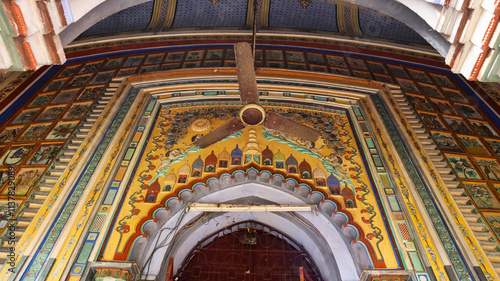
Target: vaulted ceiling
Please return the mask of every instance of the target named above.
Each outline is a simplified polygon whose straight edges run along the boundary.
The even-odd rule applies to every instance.
[[[364,38],[385,41],[389,40],[404,44],[416,44],[428,46],[428,42],[412,29],[396,19],[371,9],[352,4],[318,1],[303,1],[303,7],[299,1],[289,0],[273,0],[267,2],[267,6],[263,7],[263,14],[268,16],[259,23],[259,30],[272,31],[277,30],[310,33],[316,33],[327,35],[346,36],[352,38]],[[247,29],[251,28],[253,12],[253,7],[249,5],[247,0],[195,0],[177,1],[173,14],[163,15],[168,11],[157,11],[162,8],[153,0],[124,9],[101,20],[80,35],[77,39],[83,39],[95,36],[101,37],[111,35],[137,33],[148,31],[165,31],[208,30]]]
[[[34,70],[46,65],[63,63],[66,59],[64,48],[73,42],[83,42],[82,39],[89,39],[92,43],[102,40],[127,39],[131,36],[146,38],[156,35],[176,36],[207,35],[251,35],[255,17],[257,34],[272,36],[279,34],[305,41],[319,38],[337,42],[348,40],[355,44],[395,44],[414,51],[437,51],[455,73],[462,73],[467,79],[485,81],[500,81],[500,29],[498,24],[500,20],[500,1],[490,0],[465,1],[423,0],[199,0],[53,0],[38,1],[34,6],[31,0],[2,1],[0,8],[0,70]]]

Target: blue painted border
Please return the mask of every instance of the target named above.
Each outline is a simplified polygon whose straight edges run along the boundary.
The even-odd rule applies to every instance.
[[[18,97],[0,116],[0,125],[5,124],[8,120],[10,118],[16,113],[18,109],[22,107],[24,103],[30,99],[33,95],[39,89],[48,81],[52,78],[52,76],[63,66],[57,65],[59,66],[53,66],[49,69],[40,77],[36,78],[37,80],[31,86],[26,88],[25,92]],[[37,75],[35,73],[31,75]]]

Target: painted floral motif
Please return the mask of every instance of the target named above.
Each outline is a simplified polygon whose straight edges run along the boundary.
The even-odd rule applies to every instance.
[[[69,90],[63,91],[57,95],[57,97],[50,103],[52,104],[56,104],[67,103],[71,101],[75,96],[78,93],[79,89],[74,89],[76,90]]]
[[[495,187],[496,192],[500,194],[500,184],[493,184],[494,189]]]
[[[496,209],[500,209],[500,204],[496,198],[492,195],[486,184],[480,183],[464,183],[463,185],[478,208]]]
[[[389,83],[393,84],[394,82],[390,76],[380,75],[375,74],[375,76],[374,74],[376,80],[379,81],[387,83]],[[348,76],[349,75],[349,71],[347,69],[347,73],[343,74]],[[332,69],[332,73],[334,73],[333,71]]]
[[[408,101],[412,104],[415,109],[418,110],[432,111],[432,109],[429,103],[427,103],[426,99],[423,97],[415,96],[411,95],[407,95],[407,97]]]
[[[408,75],[402,67],[392,66],[394,65],[390,65],[387,67],[389,67],[394,76],[398,77],[403,78],[409,79]]]
[[[414,79],[420,82],[428,83],[432,83],[426,74],[423,72],[413,70],[409,70],[412,75]]]
[[[498,103],[500,103],[500,86],[496,83],[477,83],[492,99]]]
[[[11,123],[14,124],[21,124],[30,122],[36,115],[39,111],[40,110],[27,110],[29,111],[24,111]]]
[[[438,89],[434,86],[421,83],[419,83],[419,84],[422,89],[424,93],[430,97],[437,98],[444,98],[444,97]]]
[[[490,214],[484,213],[483,215],[488,224],[489,224],[490,228],[496,236],[498,240],[499,238],[500,240],[500,216],[494,214]]]
[[[110,60],[106,63],[102,69],[103,70],[110,70],[118,68],[121,63],[123,60],[123,58],[118,58],[120,59],[116,59]]]
[[[489,124],[481,122],[475,122],[471,121],[471,123],[474,128],[478,134],[484,137],[498,137],[498,135],[496,132]]]
[[[19,165],[22,161],[29,153],[33,148],[33,145],[25,145],[27,146],[19,147],[11,147],[11,149],[7,152],[5,154],[0,160],[0,165],[4,166]]]
[[[500,180],[500,167],[498,163],[494,160],[484,159],[475,159],[476,162],[480,168],[482,170],[489,180],[498,181]]]
[[[9,177],[8,172],[7,170],[0,170],[0,187],[2,187],[4,183],[6,183]]]
[[[159,67],[158,65],[153,65],[149,66],[146,66],[141,68],[139,72],[139,73],[143,74],[141,73],[147,73],[151,72],[158,71]]]
[[[475,169],[468,159],[468,158],[465,157],[455,156],[446,155],[447,158],[452,167],[459,178],[466,179],[481,179],[480,175],[479,174]]]
[[[85,103],[83,104],[74,104],[66,113],[63,119],[71,119],[80,118],[84,117],[91,105],[91,103]]]
[[[153,64],[160,64],[162,60],[164,55],[162,54],[151,54],[153,55],[148,55],[147,59],[145,63],[146,65]]]
[[[40,95],[27,107],[30,108],[41,107],[48,103],[48,101],[52,98],[53,94],[48,94],[46,95]]]
[[[205,67],[217,67],[221,66],[221,61],[205,61],[203,65]],[[164,70],[165,70],[169,69],[167,67],[172,65],[163,65],[165,66],[161,68]]]
[[[180,62],[182,59],[184,55],[184,52],[176,52],[172,53],[168,53],[167,57],[165,62]]]
[[[36,141],[42,138],[52,124],[42,124],[38,125],[31,125],[28,129],[18,140],[23,141]]]
[[[221,60],[223,55],[223,50],[208,50],[207,52],[206,59],[211,60]]]
[[[440,112],[443,114],[448,115],[457,115],[456,111],[453,108],[450,104],[449,102],[438,100],[434,100],[432,99],[431,101],[433,104],[438,110]]]
[[[427,129],[440,130],[446,130],[445,128],[437,116],[438,115],[421,113],[419,115],[423,123]]]
[[[440,75],[436,74],[431,74],[432,77],[437,84],[444,87],[451,88],[455,88],[455,87],[451,81],[445,76]]]
[[[458,102],[467,103],[467,99],[458,91],[450,90],[448,89],[444,89],[444,92],[445,94],[450,100]]]
[[[131,67],[140,65],[144,57],[143,56],[139,56],[137,57],[129,57],[125,62],[123,66],[124,67]]]
[[[185,68],[195,68],[200,67],[201,63],[200,61],[195,61],[197,62],[185,62],[182,67]]]
[[[95,77],[91,82],[92,85],[103,84],[105,84],[109,82],[109,81],[112,77],[114,73],[114,71],[107,71],[109,72],[104,72],[98,73]]]
[[[487,143],[494,152],[496,154],[499,156],[500,156],[500,141],[492,140],[486,140]]]
[[[1,76],[0,82],[1,80],[0,84],[6,82],[2,86],[0,90],[0,101],[1,101],[5,99],[19,86],[28,78],[30,77],[33,72],[31,71],[19,72],[21,73],[12,71],[7,73]],[[13,78],[13,80],[10,79]],[[9,80],[11,81],[6,81]]]
[[[44,89],[44,92],[50,92],[59,90],[63,85],[66,81],[66,79],[61,79],[63,80],[58,80],[54,81],[48,86]]]
[[[69,85],[71,87],[80,87],[84,85],[90,78],[93,75],[81,75],[83,76],[78,76],[73,78]]]
[[[328,65],[334,67],[338,67],[345,68],[348,66],[343,58],[344,57],[332,56],[327,56]],[[269,55],[267,54],[271,51],[266,51],[267,60],[269,60]]]
[[[99,68],[102,63],[103,62],[99,62],[95,63],[90,63],[85,65],[79,73],[80,74],[84,74],[96,72]]]
[[[57,119],[60,114],[64,111],[65,107],[66,106],[61,106],[57,107],[50,107],[43,111],[41,115],[37,118],[37,121],[51,121]]]
[[[131,75],[136,71],[136,68],[134,68],[130,69],[120,70],[116,77],[121,77]],[[170,68],[168,69],[172,69],[174,68]],[[166,70],[165,67],[164,70]],[[176,68],[179,66],[175,67]]]
[[[289,63],[288,62],[288,67],[289,69],[300,70],[307,70],[307,66],[305,64]],[[369,77],[369,73],[360,72],[358,71],[354,71],[354,74],[356,77],[365,78],[364,75],[364,74],[368,74]]]
[[[47,137],[47,139],[67,139],[71,134],[71,133],[78,123],[79,122],[74,122],[70,123],[60,123],[51,131]]]
[[[15,177],[14,183],[15,185],[15,195],[26,195],[26,193],[34,187],[38,180],[43,174],[44,169],[22,169]],[[8,189],[7,189],[5,190],[4,190],[3,194],[8,194]]]
[[[104,88],[105,87],[93,87],[89,88],[86,88],[83,92],[78,98],[77,100],[79,101],[83,101],[94,100],[99,97],[102,92]]]
[[[486,149],[482,144],[478,138],[469,137],[465,136],[459,136],[459,138],[462,143],[468,152],[472,154],[486,155],[490,155]]]
[[[266,60],[271,61],[282,61],[284,60],[282,51],[276,50],[266,50],[265,52],[266,56]],[[344,64],[345,66],[345,61]],[[342,60],[343,62],[343,59]]]
[[[204,52],[205,51],[201,50],[199,51],[192,51],[188,52],[187,56],[186,57],[186,61],[190,61],[201,60],[203,58]]]
[[[464,115],[469,118],[478,119],[482,120],[483,119],[481,115],[472,107],[458,104],[455,104],[456,108]]]
[[[401,79],[397,78],[397,80],[404,92],[415,93],[417,94],[421,92],[419,90],[413,82],[409,80]]]
[[[290,62],[297,62],[301,63],[305,62],[305,59],[303,53],[299,52],[286,52],[287,61]]]
[[[168,123],[169,127],[165,133],[166,139],[164,143],[165,149],[171,149],[184,135],[187,131],[187,129],[193,123],[199,119],[212,119],[216,117],[223,119],[228,119],[231,117],[236,117],[238,110],[237,108],[229,108],[225,107],[219,108],[215,108],[211,107],[206,109],[192,109],[179,113],[177,113],[173,116],[170,115],[170,110],[167,109],[164,114],[166,126]]]
[[[450,118],[444,118],[444,119],[448,124],[451,129],[452,130],[457,133],[462,134],[472,134],[472,132],[462,119]]]
[[[462,152],[460,147],[457,144],[451,135],[447,134],[437,133],[431,133],[434,138],[438,147],[442,150],[453,152]]]
[[[64,69],[64,70],[60,72],[59,76],[58,76],[59,78],[68,77],[76,73],[77,70],[79,69],[80,65],[76,65],[78,66],[72,66],[74,67],[69,66]]]
[[[312,71],[323,72],[327,72],[327,68],[323,66],[318,66],[312,65],[310,66]]]
[[[363,70],[368,71],[368,69],[363,60],[351,58],[352,57],[348,57],[347,59],[351,68],[359,70]],[[288,51],[287,54],[288,55]],[[288,58],[288,56],[286,57]]]
[[[7,143],[13,140],[19,133],[22,129],[22,127],[18,127],[14,128],[8,128],[3,131],[0,135],[0,143]]]
[[[28,164],[39,165],[43,165],[48,164],[56,157],[61,145],[45,145],[43,146],[42,146],[35,152],[31,158],[27,163]]]
[[[311,53],[307,53],[307,57],[310,64],[312,64],[325,65],[325,60],[322,54]],[[374,72],[378,72],[376,71],[374,70]],[[380,71],[379,69],[378,71]]]

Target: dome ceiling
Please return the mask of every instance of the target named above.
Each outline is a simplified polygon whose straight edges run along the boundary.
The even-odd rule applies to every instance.
[[[345,36],[352,38],[376,39],[384,41],[390,40],[402,44],[408,44],[429,45],[422,37],[403,23],[395,19],[368,8],[342,2],[334,3],[323,1],[313,1],[271,0],[262,2],[262,16],[258,23],[260,31],[269,31],[302,32],[329,35]],[[80,35],[77,40],[105,36],[146,32],[201,30],[250,30],[252,25],[253,7],[245,0],[193,0],[163,1],[150,1],[125,9],[98,22]]]

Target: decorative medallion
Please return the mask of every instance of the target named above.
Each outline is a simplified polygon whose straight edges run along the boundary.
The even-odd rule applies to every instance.
[[[192,123],[191,127],[194,131],[199,132],[207,130],[210,128],[210,121],[207,119],[197,119]]]
[[[299,4],[304,8],[306,8],[310,5],[312,1],[310,0],[298,0]]]

